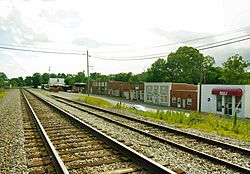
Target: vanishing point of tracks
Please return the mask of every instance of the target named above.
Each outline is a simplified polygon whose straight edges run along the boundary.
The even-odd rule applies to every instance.
[[[105,109],[92,106],[74,101],[61,97],[53,95],[57,99],[56,100],[75,108],[101,118],[105,119],[105,120],[119,125],[142,134],[150,137],[154,139],[171,145],[182,150],[206,159],[218,164],[224,165],[239,172],[250,173],[250,149],[248,149],[229,144],[199,136],[168,127],[135,118],[117,113],[112,112]]]
[[[30,156],[32,163],[29,167],[33,169],[29,170],[34,173],[38,172],[41,173],[103,173],[107,174],[122,173],[175,173],[170,170],[142,155],[123,144],[111,138],[57,107],[52,104],[41,99],[27,92],[23,92],[23,93],[27,108],[29,108],[29,115],[32,120],[28,118],[24,118],[26,141],[33,144],[27,145],[26,149],[30,148]]]

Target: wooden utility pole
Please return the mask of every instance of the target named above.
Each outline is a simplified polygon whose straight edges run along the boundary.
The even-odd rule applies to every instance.
[[[201,111],[201,97],[202,83],[202,56],[198,54],[198,58],[200,61],[200,78],[199,93],[199,114]]]
[[[90,91],[89,92],[90,85],[90,81],[89,77],[90,79],[89,74],[89,60],[88,49],[87,52],[87,79],[88,77],[87,82],[87,93],[89,97]]]

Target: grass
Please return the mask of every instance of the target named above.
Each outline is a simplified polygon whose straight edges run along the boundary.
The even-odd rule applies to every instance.
[[[6,91],[2,89],[0,89],[0,99],[1,99],[6,95]]]
[[[199,130],[206,132],[210,132],[229,137],[234,138],[245,141],[250,143],[250,120],[242,119],[238,118],[236,126],[234,126],[234,121],[233,117],[219,116],[220,115],[201,113],[201,114],[197,112],[192,112],[191,111],[190,116],[186,116],[185,113],[179,112],[181,113],[178,113],[170,111],[164,112],[160,111],[154,112],[142,112],[135,110],[129,108],[124,105],[118,103],[115,107],[119,109],[123,109],[128,110],[133,113],[143,116],[152,120],[160,120],[173,125],[178,128],[191,128]]]
[[[77,101],[86,103],[92,105],[100,107],[106,107],[104,108],[113,107],[113,105],[109,102],[103,99],[89,96],[82,96],[76,99],[75,100]]]

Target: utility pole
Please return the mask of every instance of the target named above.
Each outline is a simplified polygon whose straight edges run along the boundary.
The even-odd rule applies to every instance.
[[[199,114],[201,111],[201,96],[202,82],[202,57],[201,54],[200,56],[198,52],[198,58],[200,61],[200,78],[199,93]]]
[[[89,92],[90,85],[89,72],[89,58],[88,49],[87,52],[87,78],[88,76],[87,83],[87,93],[89,97],[90,91]]]

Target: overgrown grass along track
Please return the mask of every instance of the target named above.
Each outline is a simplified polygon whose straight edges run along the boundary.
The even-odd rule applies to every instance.
[[[96,173],[106,172],[110,171],[120,173],[125,172],[141,172],[142,170],[147,173],[175,173],[170,170],[142,155],[102,133],[59,108],[50,103],[36,97],[26,92],[25,92],[35,112],[40,120],[42,125],[58,154],[69,172],[72,173],[82,172],[87,173],[91,172]]]
[[[57,100],[80,110],[104,119],[106,120],[138,132],[145,135],[163,142],[167,143],[180,149],[207,159],[215,163],[221,164],[238,171],[250,173],[250,149],[247,149],[214,140],[188,133],[175,129],[167,127],[146,121],[108,111],[108,110],[85,104],[74,101],[64,98],[57,96],[52,96],[57,98]]]

